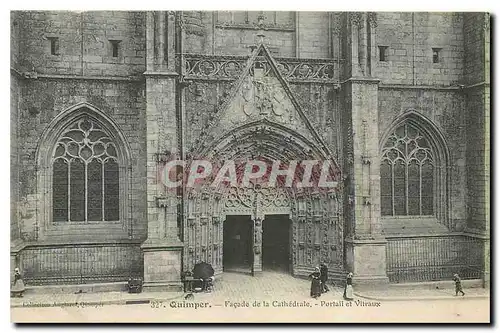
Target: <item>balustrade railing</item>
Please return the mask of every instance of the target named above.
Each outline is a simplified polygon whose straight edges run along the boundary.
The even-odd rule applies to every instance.
[[[143,264],[142,253],[138,244],[109,244],[105,245],[80,245],[45,247],[33,247],[22,250],[20,254],[20,260],[22,267],[23,277],[26,283],[32,285],[59,284],[81,284],[99,282],[106,282],[127,281],[129,277],[143,277]]]
[[[389,238],[386,249],[387,261],[387,272],[390,282],[395,283],[426,281],[452,280],[453,274],[458,273],[462,279],[477,279],[481,278],[484,260],[483,259],[483,244],[481,240],[471,237],[460,235],[451,235],[449,236],[430,236],[395,238]]]
[[[185,54],[184,59],[184,68],[185,78],[189,80],[203,79],[204,80],[235,80],[241,76],[247,64],[249,56],[223,56],[191,54]],[[339,81],[340,65],[341,61],[334,59],[310,59],[288,58],[275,58],[276,63],[281,75],[291,82],[314,82],[335,83]],[[265,75],[269,75],[272,67],[265,57],[260,56],[255,59],[264,69]]]

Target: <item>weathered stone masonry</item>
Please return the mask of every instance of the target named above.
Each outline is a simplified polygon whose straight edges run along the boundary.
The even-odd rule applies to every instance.
[[[290,214],[291,223],[291,257],[294,275],[305,275],[322,260],[330,265],[333,278],[340,278],[348,271],[354,271],[356,283],[379,281],[397,282],[446,279],[456,271],[464,278],[489,278],[489,15],[482,13],[398,13],[256,12],[11,12],[11,263],[20,267],[30,284],[124,281],[130,276],[143,276],[147,289],[178,285],[181,272],[200,260],[209,261],[222,273],[222,227],[226,215],[245,212],[252,216],[255,231],[253,272],[261,271],[258,234],[266,214]],[[79,117],[91,117],[110,130],[118,143],[123,138],[123,159],[120,203],[121,219],[115,223],[52,223],[50,164],[49,136],[68,120]],[[314,193],[275,194],[265,197],[258,191],[254,194],[258,203],[261,197],[265,206],[240,202],[228,207],[230,192],[219,190],[198,193],[166,191],[158,181],[158,171],[171,155],[189,159],[200,153],[216,158],[247,157],[254,153],[271,159],[316,157],[333,159],[340,170],[339,188],[324,198]],[[429,216],[389,216],[381,214],[381,150],[390,134],[406,124],[420,130],[433,148],[433,214]],[[387,52],[385,62],[379,59],[384,46]],[[252,148],[253,141],[262,140],[261,148]],[[227,133],[239,141],[223,141]],[[263,87],[248,95],[251,85]],[[282,194],[287,204],[275,204]],[[434,52],[438,52],[439,61],[434,62]],[[265,103],[267,96],[279,96]]]

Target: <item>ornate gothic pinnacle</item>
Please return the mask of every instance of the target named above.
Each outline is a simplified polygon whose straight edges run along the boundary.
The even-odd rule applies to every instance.
[[[259,30],[257,36],[259,39],[259,44],[263,44],[265,35],[264,32],[264,15],[261,13],[258,17],[258,24]]]

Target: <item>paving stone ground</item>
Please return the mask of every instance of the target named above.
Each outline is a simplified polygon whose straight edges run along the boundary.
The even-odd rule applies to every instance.
[[[407,299],[416,298],[430,297],[443,298],[453,298],[457,297],[460,298],[463,296],[455,296],[455,292],[453,283],[450,283],[450,288],[442,289],[438,289],[411,287],[390,287],[385,290],[366,290],[355,292],[360,296],[383,299],[386,298],[409,298]],[[464,288],[465,296],[466,298],[475,297],[489,297],[490,293],[490,289],[478,288]]]
[[[305,279],[295,278],[293,276],[279,272],[265,272],[257,276],[252,276],[239,273],[224,273],[221,279],[215,281],[214,290],[210,293],[196,293],[194,298],[202,300],[209,299],[214,301],[236,300],[302,300],[311,299],[310,294],[310,281]],[[320,299],[338,300],[342,299],[343,289],[340,287],[335,287],[329,284],[330,291],[322,295]]]
[[[214,289],[211,293],[199,292],[193,294],[192,301],[206,301],[215,304],[223,304],[227,301],[237,302],[261,300],[296,301],[312,300],[310,296],[310,280],[297,278],[281,272],[264,272],[260,275],[254,276],[242,273],[233,273],[225,272],[222,276],[218,277],[214,284]],[[165,300],[182,299],[187,295],[182,292],[145,292],[138,294],[130,294],[126,292],[103,292],[99,293],[71,294],[28,294],[21,298],[11,298],[11,307],[42,306],[56,306],[60,304],[85,303],[121,304],[152,300]],[[438,298],[454,298],[454,290],[452,284],[450,289],[438,289],[411,287],[389,287],[385,290],[371,290],[355,291],[358,298],[386,299],[390,298],[401,299],[416,299],[424,297]],[[330,291],[322,295],[316,302],[342,300],[343,289],[341,285],[334,286],[329,284]],[[465,288],[466,298],[473,297],[489,297],[489,289],[475,288]]]

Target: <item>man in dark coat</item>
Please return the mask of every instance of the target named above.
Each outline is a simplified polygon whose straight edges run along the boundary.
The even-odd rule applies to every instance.
[[[327,287],[326,283],[328,280],[328,267],[324,263],[320,265],[320,272],[321,288],[321,292],[324,293],[328,292],[329,290],[328,285]]]
[[[462,289],[461,280],[458,274],[454,274],[454,278],[453,279],[455,283],[455,288],[456,296],[458,296],[458,293],[461,292],[463,297],[465,294]]]

